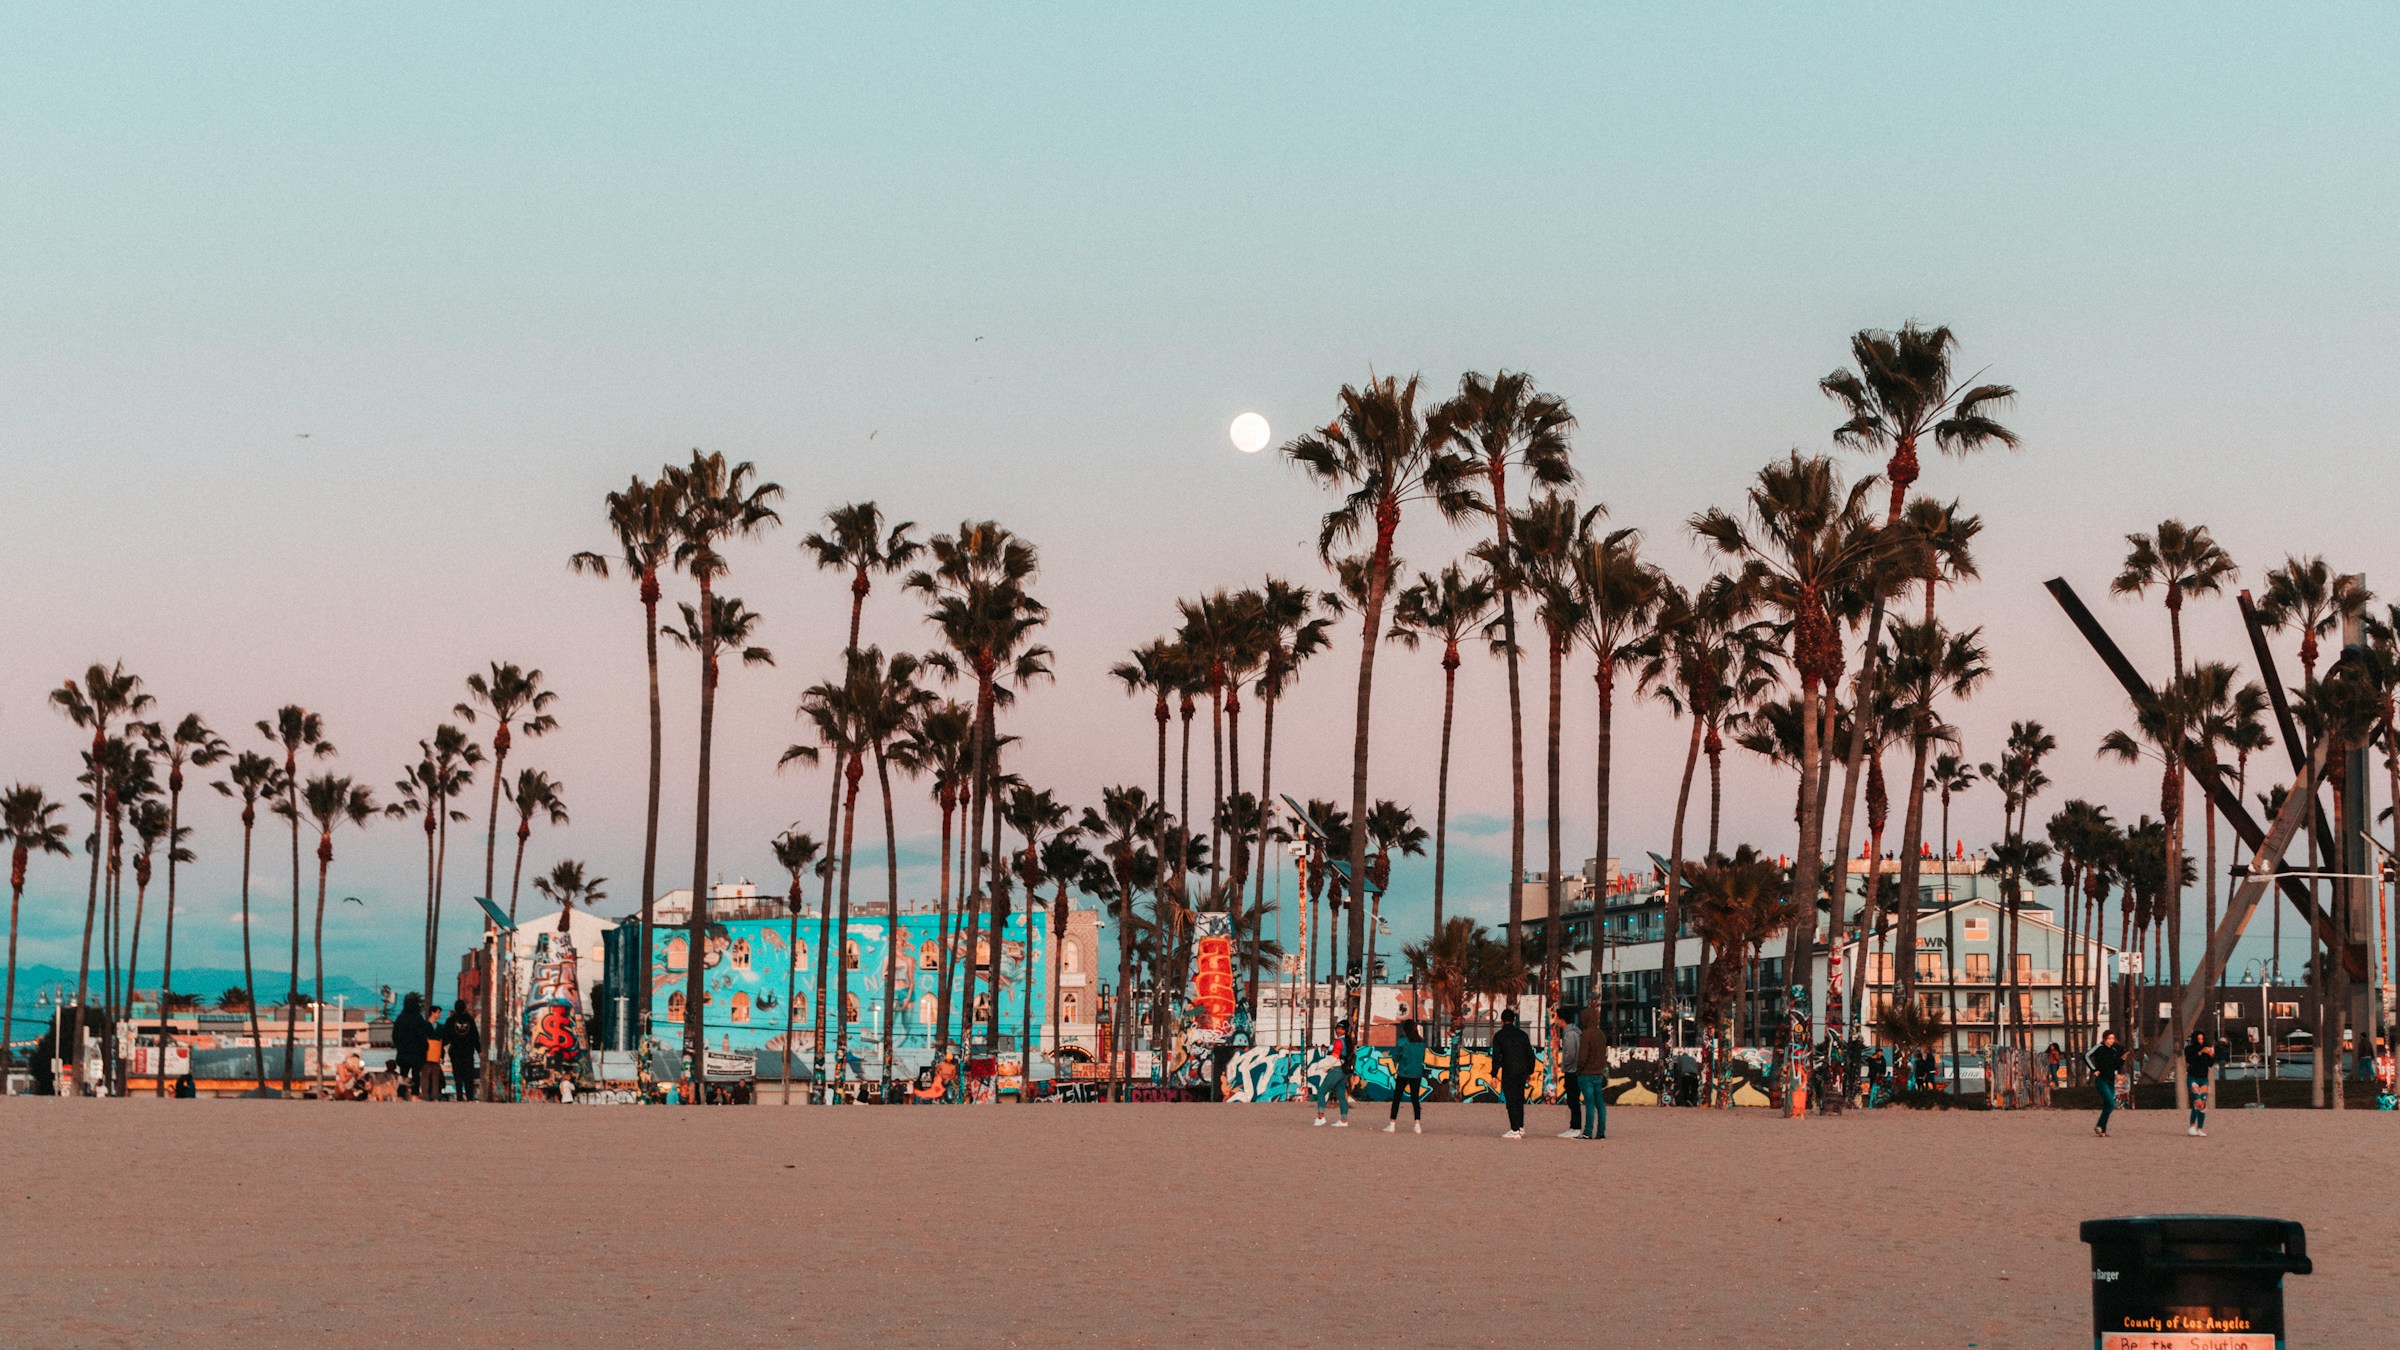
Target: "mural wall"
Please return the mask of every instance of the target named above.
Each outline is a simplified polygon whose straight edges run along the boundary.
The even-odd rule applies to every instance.
[[[707,1046],[717,1051],[778,1051],[784,1047],[786,985],[797,978],[790,1011],[795,1055],[811,1059],[820,977],[829,989],[847,989],[849,1078],[880,1074],[884,1026],[887,919],[854,917],[838,945],[846,982],[820,958],[818,921],[804,917],[799,923],[796,971],[789,920],[739,919],[709,923],[703,958]],[[903,914],[899,920],[893,1017],[895,1066],[911,1073],[931,1062],[941,963],[937,914]],[[1035,924],[1029,954],[1025,916],[1017,913],[1004,923],[997,1013],[1000,1039],[1013,1046],[1024,1028],[1026,981],[1030,969],[1035,1042],[1041,1044],[1049,1029],[1048,917]],[[689,930],[660,928],[652,933],[653,1024],[663,1039],[679,1036],[685,1021]],[[978,979],[976,1022],[988,1025],[995,1010],[988,982]],[[987,929],[974,936],[979,960],[989,961]],[[953,932],[950,942],[954,963],[965,951],[966,939]],[[825,1033],[830,1046],[835,1038],[835,1022],[829,1007]],[[954,1005],[951,1022],[956,1029],[961,1013]]]
[[[1306,1100],[1337,1061],[1327,1052],[1252,1048],[1235,1053],[1224,1072],[1225,1101],[1260,1102]],[[1427,1052],[1427,1087],[1469,1102],[1500,1102],[1502,1092],[1487,1051],[1471,1048],[1434,1047]],[[1610,1055],[1611,1071],[1606,1096],[1610,1104],[1649,1105],[1659,1102],[1662,1069],[1654,1050],[1616,1049]],[[1771,1050],[1740,1049],[1728,1067],[1731,1105],[1770,1106]],[[1362,1046],[1355,1054],[1354,1071],[1359,1080],[1358,1098],[1369,1101],[1390,1101],[1395,1081],[1390,1050]],[[1547,1051],[1537,1051],[1537,1066],[1527,1095],[1536,1100],[1562,1091]],[[1668,1061],[1665,1088],[1672,1094],[1675,1064]]]

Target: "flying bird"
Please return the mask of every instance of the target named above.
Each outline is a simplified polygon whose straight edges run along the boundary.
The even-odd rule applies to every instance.
[[[343,898],[343,903],[345,903],[363,906],[364,902],[359,897],[353,896],[348,896]]]

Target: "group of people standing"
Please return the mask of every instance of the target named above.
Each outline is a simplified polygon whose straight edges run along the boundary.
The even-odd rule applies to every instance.
[[[428,1018],[421,995],[412,992],[403,998],[401,1010],[392,1025],[393,1071],[397,1074],[403,1095],[430,1101],[442,1099],[444,1091],[444,1063],[448,1064],[449,1083],[455,1100],[475,1100],[479,1079],[480,1033],[465,999],[459,1000],[445,1019],[438,1010]]]
[[[1562,1006],[1554,1012],[1551,1046],[1563,1080],[1563,1096],[1569,1111],[1569,1127],[1560,1138],[1605,1139],[1608,1042],[1596,1008],[1576,1010]],[[1498,1078],[1509,1125],[1500,1137],[1518,1141],[1525,1137],[1525,1107],[1539,1058],[1514,1009],[1504,1011],[1489,1050],[1493,1074]],[[1393,1084],[1386,1134],[1396,1132],[1399,1107],[1406,1099],[1412,1112],[1412,1132],[1421,1134],[1428,1044],[1425,1028],[1414,1017],[1404,1017],[1396,1027],[1392,1050]],[[1347,1128],[1357,1046],[1352,1023],[1344,1018],[1336,1023],[1329,1051],[1335,1063],[1318,1080],[1314,1091],[1315,1127],[1328,1126],[1327,1107],[1338,1109],[1332,1128]]]

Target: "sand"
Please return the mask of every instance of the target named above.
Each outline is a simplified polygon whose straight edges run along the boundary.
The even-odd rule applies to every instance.
[[[2167,1111],[2121,1117],[2116,1138],[2096,1140],[2081,1114],[1880,1112],[1802,1123],[1743,1113],[1619,1108],[1605,1143],[1558,1140],[1563,1108],[1535,1108],[1531,1139],[1502,1142],[1497,1106],[1432,1106],[1421,1136],[1382,1134],[1379,1106],[1348,1130],[1314,1129],[1298,1105],[707,1109],[143,1100],[0,1099],[0,1340],[12,1344],[797,1344],[1419,1345],[2060,1347],[2089,1343],[2088,1259],[2075,1225],[2085,1217],[2174,1210],[2265,1214],[2304,1221],[2319,1272],[2288,1283],[2293,1346],[2400,1345],[2400,1187],[2388,1162],[2400,1123],[2392,1113],[2217,1112],[2203,1141]]]

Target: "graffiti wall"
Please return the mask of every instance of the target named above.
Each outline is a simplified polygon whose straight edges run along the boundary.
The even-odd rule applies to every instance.
[[[1225,1100],[1248,1102],[1307,1100],[1324,1075],[1335,1070],[1336,1058],[1323,1052],[1254,1048],[1236,1052],[1225,1071]],[[1426,1056],[1428,1088],[1467,1102],[1500,1102],[1500,1085],[1486,1050],[1436,1047]],[[1612,1050],[1607,1099],[1613,1105],[1656,1105],[1661,1095],[1661,1066],[1655,1050]],[[1772,1051],[1737,1049],[1728,1070],[1733,1105],[1768,1106]],[[1396,1081],[1389,1050],[1363,1046],[1355,1053],[1354,1066],[1361,1100],[1389,1101]],[[1555,1096],[1563,1089],[1547,1051],[1537,1051],[1537,1066],[1529,1087],[1529,1098]],[[1674,1064],[1668,1062],[1665,1088],[1672,1096]]]
[[[788,920],[740,919],[710,923],[703,953],[706,1042],[714,1050],[775,1052],[784,1048],[787,995],[794,1051],[804,1062],[813,1057],[813,1035],[820,984],[839,998],[848,1015],[847,1077],[879,1075],[886,1018],[886,952],[891,930],[883,917],[853,918],[830,966],[820,954],[818,921],[803,917],[795,946]],[[893,962],[897,987],[890,1014],[896,1066],[911,1073],[931,1061],[942,963],[938,915],[903,914],[899,921]],[[975,1018],[978,1026],[997,1020],[1001,1042],[1015,1044],[1024,1027],[1026,979],[1033,979],[1032,1010],[1037,1045],[1048,1028],[1048,922],[1036,922],[1029,949],[1024,915],[1010,917],[1003,928],[998,1006],[986,979],[978,979]],[[685,1025],[690,944],[688,929],[655,929],[652,955],[653,1021],[670,1038]],[[953,932],[949,943],[954,964],[965,954],[969,939]],[[988,929],[972,938],[978,960],[989,962]],[[835,1008],[826,1007],[828,1046],[836,1039]],[[954,1037],[962,1012],[954,1005],[951,1016]]]

